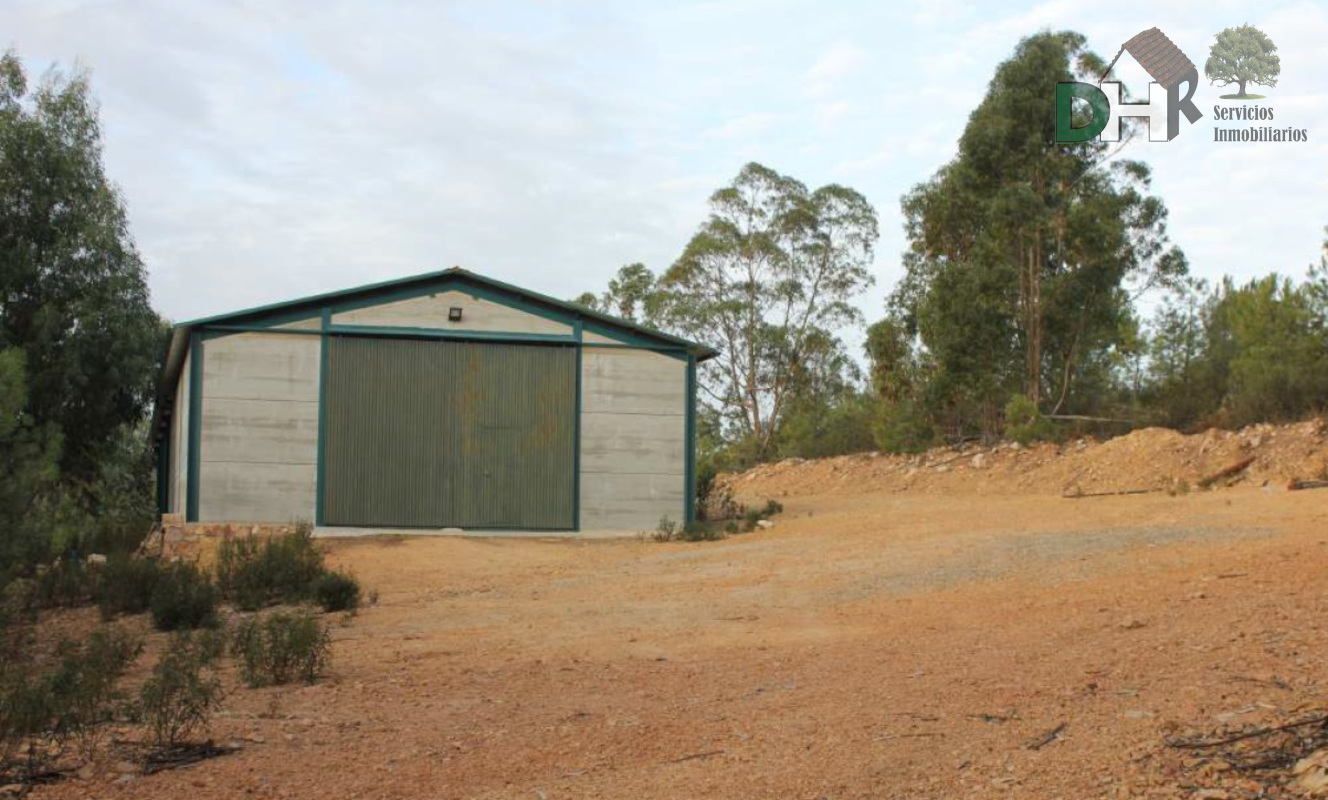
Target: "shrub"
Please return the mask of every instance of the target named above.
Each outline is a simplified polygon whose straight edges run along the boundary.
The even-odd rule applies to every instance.
[[[358,581],[350,575],[334,571],[325,573],[316,581],[314,592],[315,598],[322,609],[327,612],[346,611],[355,611],[360,605],[360,587]]]
[[[125,554],[117,554],[109,557],[102,569],[96,592],[98,604],[103,618],[108,620],[119,614],[138,614],[148,611],[161,571],[160,563],[156,560],[135,558]]]
[[[213,711],[219,706],[222,694],[221,685],[213,670],[214,661],[220,653],[220,636],[212,632],[204,632],[196,636],[186,631],[173,634],[165,653],[141,688],[139,698],[142,717],[149,729],[154,745],[160,748],[175,748],[196,732],[206,727]]]
[[[690,542],[713,541],[722,540],[725,536],[725,531],[716,525],[694,524],[683,526],[676,536],[679,540]]]
[[[84,561],[75,557],[63,558],[46,568],[38,568],[36,583],[36,601],[40,608],[75,607],[85,605],[91,602],[95,593],[96,572]]]
[[[66,641],[57,646],[54,667],[44,668],[33,656],[32,626],[24,626],[27,635],[11,637],[11,646],[0,660],[0,773],[15,764],[19,781],[27,781],[42,771],[48,763],[60,757],[71,740],[78,741],[89,754],[95,748],[104,724],[113,717],[120,696],[114,686],[141,651],[141,642],[118,628],[95,632],[82,643]],[[24,761],[15,763],[19,754],[24,754]]]
[[[231,651],[240,661],[240,673],[244,682],[252,688],[289,683],[298,678],[312,685],[326,670],[330,660],[330,636],[327,628],[309,611],[294,613],[274,613],[265,620],[250,618],[237,627],[232,638]]]
[[[656,542],[666,542],[673,541],[677,535],[680,526],[667,516],[661,517],[655,530],[647,534],[650,539]]]
[[[161,570],[151,596],[150,605],[153,623],[156,628],[163,631],[209,627],[215,627],[218,623],[216,610],[217,592],[204,573],[193,563],[177,562],[167,566]]]
[[[278,602],[297,603],[315,597],[316,584],[327,571],[323,563],[323,557],[312,539],[312,526],[301,521],[292,535],[262,539],[252,536],[224,541],[218,552],[217,581],[223,595],[242,610],[253,611]]]
[[[1005,437],[1026,446],[1033,441],[1054,438],[1056,431],[1052,422],[1042,416],[1036,404],[1029,398],[1023,395],[1014,395],[1005,406]]]

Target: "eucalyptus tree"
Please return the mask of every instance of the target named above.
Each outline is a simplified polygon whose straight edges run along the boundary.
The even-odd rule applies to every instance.
[[[1172,283],[1187,270],[1182,252],[1170,244],[1166,229],[1167,211],[1160,199],[1149,195],[1150,171],[1143,162],[1115,158],[1117,150],[1097,139],[1068,145],[1055,142],[1055,83],[1100,75],[1103,65],[1080,34],[1047,32],[1021,40],[1011,58],[999,65],[986,93],[960,136],[957,156],[904,196],[902,204],[909,247],[904,259],[906,275],[891,297],[892,312],[922,344],[933,367],[925,393],[938,417],[949,419],[957,433],[975,428],[991,434],[1000,423],[1001,410],[1011,396],[1022,392],[1045,413],[1056,413],[1074,403],[1077,371],[1103,362],[1100,353],[1120,344],[1133,323],[1133,298],[1148,288]]]
[[[773,454],[783,420],[798,388],[805,385],[806,361],[827,358],[827,345],[838,347],[837,332],[862,323],[861,313],[850,302],[874,283],[870,267],[879,232],[875,210],[861,193],[835,183],[812,190],[793,178],[756,163],[748,163],[731,183],[711,195],[709,216],[658,282],[660,314],[671,330],[717,346],[722,352],[703,366],[701,387],[708,402],[720,412],[730,438],[748,440],[757,458]]]

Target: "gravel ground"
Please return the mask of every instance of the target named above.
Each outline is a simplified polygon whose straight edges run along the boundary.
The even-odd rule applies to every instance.
[[[316,686],[232,692],[212,735],[243,746],[237,754],[149,777],[119,776],[113,768],[38,789],[33,797],[270,798],[715,798],[1192,797],[1206,788],[1242,798],[1285,777],[1235,775],[1174,755],[1164,737],[1256,723],[1328,704],[1323,693],[1327,493],[1236,490],[1067,501],[1045,496],[881,493],[795,496],[772,530],[701,544],[443,539],[337,541],[330,557],[380,592],[380,602],[334,632],[334,676]],[[1058,727],[1061,732],[1038,750],[1028,747]]]

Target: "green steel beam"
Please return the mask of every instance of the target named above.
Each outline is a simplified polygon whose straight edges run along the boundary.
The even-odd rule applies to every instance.
[[[204,353],[201,332],[196,331],[191,334],[190,350],[191,354],[189,378],[188,429],[188,447],[186,509],[186,522],[198,522],[200,488],[199,483],[203,396],[203,363]]]
[[[686,391],[686,409],[685,480],[686,524],[693,524],[696,520],[696,403],[697,381],[697,360],[695,355],[688,355],[687,360]]]
[[[582,445],[583,369],[583,322],[579,319],[575,322],[574,335],[577,341],[575,364],[575,391],[573,473],[573,530],[581,532],[581,461]]]
[[[167,435],[163,436],[157,444],[157,510],[159,515],[168,513],[169,509],[170,463],[170,447],[171,437],[168,430]]]
[[[318,400],[318,420],[316,470],[316,489],[315,526],[324,526],[324,514],[326,483],[326,458],[327,412],[328,382],[330,359],[329,336],[328,332],[331,326],[331,309],[325,306],[321,311],[319,389]]]

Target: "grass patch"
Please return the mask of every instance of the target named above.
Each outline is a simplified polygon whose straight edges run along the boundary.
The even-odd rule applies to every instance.
[[[1241,101],[1265,99],[1266,95],[1254,94],[1248,94],[1243,97],[1237,94],[1225,94],[1220,96],[1221,99],[1230,100],[1241,100]]]

